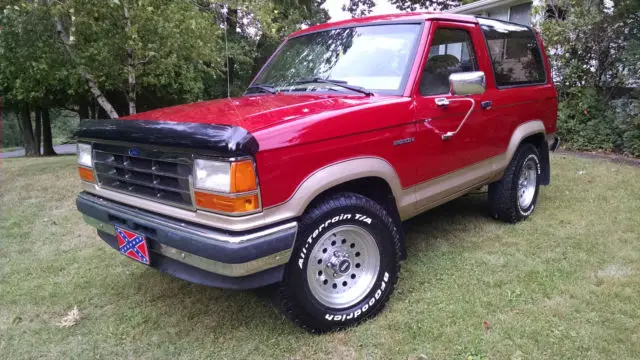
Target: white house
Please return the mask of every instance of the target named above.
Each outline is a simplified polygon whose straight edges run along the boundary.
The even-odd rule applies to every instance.
[[[544,4],[545,0],[481,0],[449,10],[448,12],[453,13],[482,16],[509,21],[529,26],[535,23],[537,19],[532,19],[531,11],[533,7]]]

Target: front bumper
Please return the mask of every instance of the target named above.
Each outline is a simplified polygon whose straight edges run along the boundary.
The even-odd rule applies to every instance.
[[[77,208],[84,216],[86,222],[97,229],[100,237],[112,247],[118,250],[114,224],[146,235],[151,253],[151,266],[187,281],[216,287],[241,289],[258,287],[282,281],[285,264],[289,261],[297,232],[297,223],[293,221],[249,232],[231,232],[219,230],[162,216],[96,196],[86,192],[81,192],[76,199]]]

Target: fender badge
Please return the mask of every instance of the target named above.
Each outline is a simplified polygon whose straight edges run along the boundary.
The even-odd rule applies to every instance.
[[[398,146],[404,144],[410,143],[414,141],[414,138],[412,137],[408,138],[406,138],[398,140],[393,141],[393,146]]]

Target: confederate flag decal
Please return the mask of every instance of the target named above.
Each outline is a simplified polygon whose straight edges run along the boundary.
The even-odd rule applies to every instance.
[[[114,225],[119,248],[119,252],[139,262],[149,265],[149,258],[147,246],[144,236],[124,229]]]

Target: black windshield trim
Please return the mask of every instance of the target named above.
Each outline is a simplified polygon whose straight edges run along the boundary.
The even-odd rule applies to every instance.
[[[330,31],[344,29],[362,27],[376,26],[393,25],[403,25],[408,24],[423,25],[427,21],[424,19],[406,19],[404,20],[386,20],[368,23],[357,24],[357,23],[338,25],[333,27],[322,29],[315,30],[307,32],[297,35],[288,37],[286,40],[294,39],[299,37],[317,33],[326,31]]]

